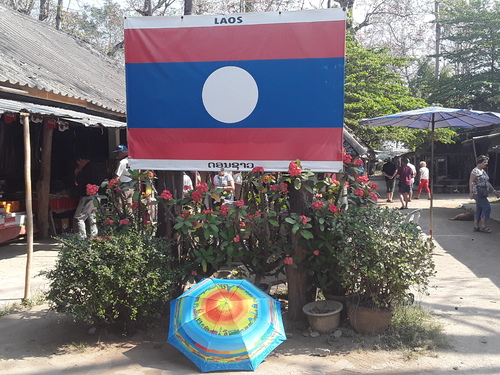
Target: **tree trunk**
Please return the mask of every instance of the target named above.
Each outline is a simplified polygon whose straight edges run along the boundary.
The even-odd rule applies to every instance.
[[[182,198],[183,190],[183,172],[165,171],[158,171],[157,173],[158,181],[157,190],[160,194],[164,190],[169,190],[175,200]],[[158,221],[157,237],[166,237],[170,239],[174,239],[175,232],[173,228],[175,223],[174,220],[175,216],[180,214],[182,207],[176,206],[168,206],[167,212],[163,204],[159,204]]]
[[[307,257],[306,250],[306,245],[304,241],[301,241],[301,234],[292,235],[292,254],[297,267],[287,265],[286,267],[288,290],[288,320],[295,322],[301,322],[307,319],[306,315],[302,312],[302,307],[313,300],[314,293],[310,287],[310,282],[309,284],[306,270],[299,265]],[[297,190],[291,185],[289,186],[290,202],[290,212],[301,215],[306,213],[306,202],[312,201],[312,195],[303,188]]]

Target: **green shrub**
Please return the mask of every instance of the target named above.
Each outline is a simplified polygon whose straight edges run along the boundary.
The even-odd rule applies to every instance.
[[[133,229],[121,235],[98,237],[88,240],[80,239],[77,235],[60,239],[62,246],[55,268],[43,273],[50,281],[50,286],[46,296],[53,310],[71,315],[91,323],[112,323],[118,321],[126,323],[133,321],[137,323],[146,323],[151,318],[160,314],[165,316],[168,311],[168,304],[171,299],[182,271],[173,265],[169,243],[164,239],[142,235]]]

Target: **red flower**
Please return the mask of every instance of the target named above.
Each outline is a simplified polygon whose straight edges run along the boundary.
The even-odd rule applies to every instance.
[[[253,173],[264,173],[264,168],[262,167],[254,167],[252,170]]]
[[[233,239],[234,242],[236,243],[240,242],[240,236],[238,235],[236,235]]]
[[[163,190],[160,196],[163,200],[164,199],[168,201],[171,201],[173,198],[172,194],[167,190]]]
[[[244,201],[242,200],[237,200],[236,202],[236,206],[239,207],[243,207],[244,205]]]
[[[348,164],[352,162],[352,156],[347,154],[343,155],[343,162],[346,164]]]
[[[257,217],[261,217],[261,215],[260,211],[255,211],[255,216]]]
[[[240,227],[246,227],[246,223],[244,222],[240,222],[239,226],[240,224]],[[248,217],[249,219],[251,215],[248,215]]]
[[[197,185],[196,190],[197,190],[203,193],[206,192],[208,192],[208,187],[207,183],[199,183],[201,184]]]
[[[312,208],[315,209],[320,209],[324,207],[325,205],[325,203],[321,201],[316,201],[312,203]]]
[[[108,217],[108,218],[105,219],[105,224],[110,225],[114,223],[114,219],[113,221],[112,219]]]
[[[354,163],[355,165],[360,166],[364,166],[364,164],[363,160],[359,159],[356,159]]]
[[[184,185],[183,190],[186,191],[190,190],[192,188],[188,185]]]
[[[202,211],[202,214],[213,214],[213,210],[209,209],[206,209]]]
[[[91,196],[97,194],[99,187],[97,185],[91,184],[87,184],[86,187],[86,191],[87,195]]]
[[[270,186],[270,190],[277,192],[278,190],[278,185],[274,184]]]
[[[317,256],[321,253],[320,252],[319,250],[315,250],[314,252],[313,250],[313,254],[316,256]]]
[[[300,217],[302,220],[302,224],[305,225],[307,224],[307,217],[304,215],[300,215]]]
[[[202,200],[203,194],[202,192],[198,190],[194,190],[191,195],[191,198],[195,201],[201,202]]]
[[[220,206],[220,212],[222,216],[226,216],[230,210],[231,209],[227,206]]]
[[[287,194],[288,192],[288,187],[287,183],[281,182],[280,185],[280,189],[282,193]]]
[[[356,181],[364,183],[368,182],[369,178],[366,176],[359,176],[356,180]]]
[[[109,181],[107,185],[107,188],[112,189],[118,181],[118,179],[113,179]]]
[[[284,263],[286,265],[292,265],[293,263],[293,258],[288,256],[286,258],[285,256]]]
[[[138,208],[139,204],[139,203],[138,201],[134,201],[131,206],[131,207],[132,210],[136,210]]]
[[[191,275],[196,276],[198,275],[197,272],[198,271],[193,270],[191,273]]]
[[[378,201],[378,197],[376,193],[372,192],[370,192],[369,195],[370,198],[376,202]]]
[[[338,206],[336,206],[332,203],[329,204],[329,209],[332,213],[337,214],[339,213],[339,211],[337,207]]]
[[[124,219],[122,220],[121,221],[120,219],[119,224],[123,225],[127,225],[131,222],[130,221],[129,219]]]
[[[369,188],[370,188],[375,191],[378,191],[378,185],[372,182],[371,182],[368,184]]]
[[[292,162],[289,165],[289,167],[288,171],[291,177],[295,177],[300,175],[302,171],[302,170],[296,162]]]
[[[359,188],[355,190],[354,193],[355,195],[363,197],[364,195],[364,191],[361,189]]]

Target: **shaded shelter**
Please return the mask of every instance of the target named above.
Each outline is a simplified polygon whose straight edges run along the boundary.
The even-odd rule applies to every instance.
[[[21,158],[24,166],[24,183],[26,214],[26,225],[28,252],[25,299],[29,288],[29,267],[33,245],[33,210],[32,177],[36,180],[37,223],[42,237],[47,235],[52,158],[52,143],[55,138],[53,130],[70,129],[76,126],[83,128],[94,126],[116,129],[125,128],[125,78],[123,65],[100,54],[87,44],[51,27],[47,24],[0,5],[0,33],[2,40],[0,47],[0,134],[16,139],[17,143],[10,142],[4,137],[0,143],[0,153],[4,156],[10,156],[17,161]],[[4,162],[0,167],[0,181],[5,181],[7,192],[11,190],[9,183],[12,175],[8,164]],[[120,131],[110,132],[108,150],[114,148],[120,141]],[[17,138],[22,123],[22,142]],[[25,153],[21,156],[15,151],[21,147]],[[36,149],[32,142],[34,134],[37,140]]]

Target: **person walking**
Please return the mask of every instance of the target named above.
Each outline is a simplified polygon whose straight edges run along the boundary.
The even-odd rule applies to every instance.
[[[395,163],[389,158],[388,158],[382,168],[382,173],[385,179],[386,185],[387,198],[387,202],[393,203],[393,196],[395,188],[396,179],[397,171],[397,167]]]
[[[418,188],[417,197],[414,198],[416,199],[420,199],[420,196],[423,189],[427,192],[429,201],[431,198],[431,192],[429,186],[429,180],[430,174],[429,170],[426,166],[426,162],[425,161],[421,161],[419,165],[420,166],[419,171],[419,184]]]
[[[409,195],[409,201],[410,203],[413,198],[413,188],[415,180],[415,176],[417,175],[417,171],[415,166],[414,166],[409,160],[408,165],[412,170],[413,174],[413,176],[411,180],[410,190]]]
[[[476,167],[471,171],[469,182],[470,198],[476,200],[476,210],[474,218],[473,232],[491,233],[491,229],[486,226],[486,222],[489,218],[491,213],[491,206],[488,200],[488,195],[490,191],[494,192],[498,199],[499,195],[494,189],[489,181],[489,177],[485,170],[489,161],[489,156],[481,155],[476,158]]]
[[[410,191],[412,187],[412,180],[414,177],[413,169],[408,166],[409,160],[408,158],[403,158],[401,161],[401,165],[398,170],[397,174],[399,178],[399,185],[400,201],[402,206],[399,208],[402,210],[408,208],[408,203],[410,200]]]

